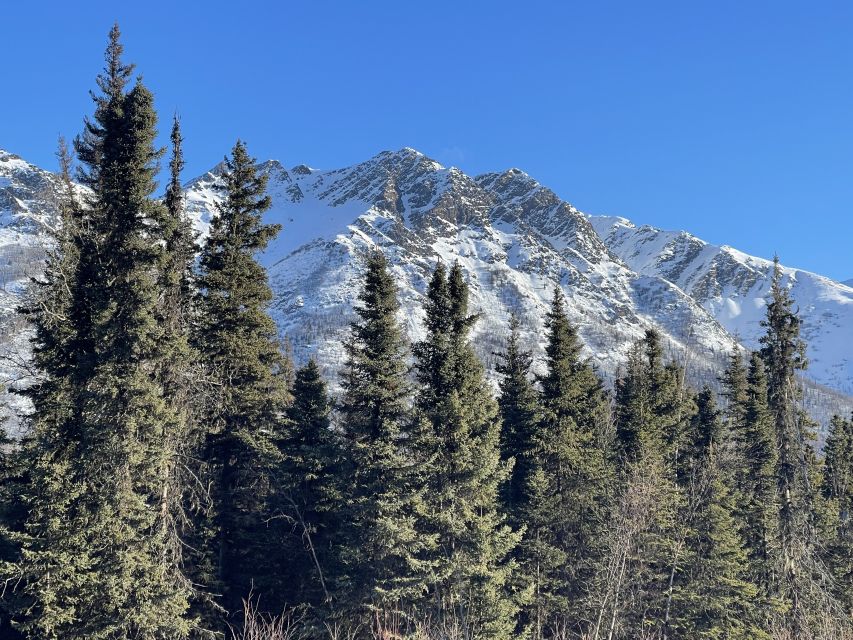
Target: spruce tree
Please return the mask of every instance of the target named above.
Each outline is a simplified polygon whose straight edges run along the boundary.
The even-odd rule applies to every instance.
[[[846,421],[836,415],[831,421],[830,430],[826,440],[822,492],[824,498],[830,503],[830,537],[826,544],[826,559],[834,580],[836,594],[843,607],[847,626],[853,625],[853,419]]]
[[[171,154],[169,165],[169,179],[164,199],[165,209],[161,210],[164,215],[157,221],[160,235],[165,243],[165,249],[161,271],[164,321],[169,325],[169,331],[184,337],[192,323],[194,307],[194,270],[196,250],[195,235],[191,222],[186,212],[181,177],[184,166],[183,143],[179,120],[175,116],[170,134]],[[192,359],[190,354],[183,359]]]
[[[498,400],[502,420],[501,439],[502,458],[506,461],[512,461],[512,471],[502,491],[504,509],[510,519],[514,521],[516,508],[524,501],[524,489],[525,479],[530,472],[528,465],[535,463],[531,456],[531,451],[539,445],[535,441],[541,421],[537,393],[531,381],[532,353],[522,349],[520,331],[521,326],[518,316],[513,314],[510,320],[510,329],[505,352],[496,355],[501,359],[495,370],[502,377],[499,383],[500,393]]]
[[[151,227],[161,205],[152,199],[160,152],[154,146],[156,120],[152,95],[140,81],[127,91],[131,68],[122,63],[118,27],[110,35],[105,73],[98,79],[95,116],[75,145],[85,169],[79,176],[93,191],[81,211],[75,243],[77,258],[66,318],[74,330],[60,349],[69,356],[59,377],[68,394],[67,414],[54,421],[53,406],[35,409],[33,484],[22,566],[32,603],[24,627],[28,635],[46,638],[184,637],[188,632],[186,594],[175,569],[162,560],[168,543],[161,524],[160,502],[172,453],[167,444],[181,420],[165,400],[159,373],[163,365],[162,330],[158,323],[158,268],[164,248]]]
[[[25,516],[19,494],[25,485],[26,473],[26,462],[20,454],[20,449],[7,432],[7,411],[11,414],[11,407],[0,405],[0,575],[9,576],[15,575],[15,566],[20,560],[20,532]],[[14,610],[14,590],[7,585],[0,593],[0,638],[16,640],[22,636],[12,627],[12,617]]]
[[[779,568],[777,560],[779,539],[778,524],[779,503],[776,480],[777,446],[772,417],[767,402],[767,381],[763,361],[758,353],[752,353],[748,376],[748,396],[745,407],[743,436],[740,440],[745,472],[745,482],[742,490],[744,501],[741,517],[753,581],[759,586],[765,599],[775,593]]]
[[[341,500],[336,513],[341,525],[336,542],[336,572],[332,581],[336,609],[343,621],[361,629],[360,633],[367,634],[374,622],[403,609],[423,595],[427,568],[422,557],[431,546],[432,538],[416,529],[416,522],[422,511],[423,490],[409,449],[412,429],[411,404],[411,386],[407,378],[407,348],[397,317],[399,306],[394,282],[383,254],[376,250],[367,256],[367,269],[355,311],[357,316],[346,346],[347,358],[342,377],[344,394],[340,405],[342,441]]]
[[[286,541],[287,549],[293,549],[287,568],[290,585],[286,595],[289,603],[301,602],[316,608],[327,606],[331,599],[329,579],[333,574],[332,560],[337,526],[335,509],[340,505],[341,488],[338,484],[341,459],[341,445],[339,435],[330,426],[332,404],[317,362],[313,359],[297,371],[292,392],[294,400],[288,411],[289,425],[278,444],[282,459],[276,500],[278,509],[287,521],[290,534]]]
[[[272,506],[273,470],[280,460],[275,443],[284,427],[286,410],[290,399],[287,386],[288,362],[283,355],[275,324],[267,311],[272,295],[264,268],[257,261],[256,256],[280,230],[280,225],[263,224],[262,215],[272,203],[265,193],[267,178],[259,173],[243,142],[238,140],[225,164],[223,196],[200,256],[198,326],[193,342],[210,383],[206,409],[203,417],[207,430],[204,454],[212,484],[212,510],[209,517],[207,542],[210,591],[223,594],[220,603],[230,615],[242,610],[242,601],[255,591],[263,606],[280,610],[282,587],[274,561],[276,543],[266,530]]]
[[[684,370],[676,364],[665,364],[659,333],[650,329],[632,349],[624,375],[617,380],[615,409],[617,442],[621,464],[619,506],[609,536],[610,554],[618,563],[606,562],[597,581],[601,583],[598,629],[608,620],[613,633],[664,633],[672,613],[673,586],[678,572],[685,562],[685,544],[690,531],[683,516],[686,504],[683,476],[679,477],[679,469],[684,469],[685,435],[695,410],[692,394],[684,383]]]
[[[761,616],[756,601],[758,589],[749,579],[749,567],[736,516],[737,504],[731,467],[725,459],[729,452],[727,439],[729,435],[720,418],[713,393],[707,386],[697,397],[697,411],[691,422],[689,451],[690,455],[687,504],[684,513],[689,529],[684,557],[678,569],[670,623],[665,631],[674,637],[689,638],[737,639],[770,638],[760,628]]]
[[[616,394],[615,413],[617,443],[622,457],[624,461],[637,460],[645,450],[662,450],[662,440],[652,419],[652,402],[647,363],[642,348],[642,342],[635,343],[629,352],[624,374],[616,380],[615,388]]]
[[[732,434],[736,440],[741,440],[744,429],[746,406],[749,395],[747,367],[740,349],[736,349],[730,356],[728,365],[721,379],[723,387],[723,395],[727,402],[726,415]]]
[[[827,603],[819,575],[823,572],[814,548],[813,488],[809,461],[814,456],[809,441],[808,424],[798,405],[800,390],[796,376],[797,372],[806,368],[805,344],[800,337],[800,320],[793,308],[793,301],[782,281],[782,270],[777,257],[774,264],[766,319],[761,323],[767,330],[760,340],[762,346],[761,353],[767,373],[768,405],[774,426],[777,449],[776,479],[779,503],[780,596],[789,608],[784,623],[794,635],[807,635],[824,614]]]
[[[746,470],[747,462],[745,455],[745,449],[748,443],[747,434],[747,410],[750,394],[748,375],[748,369],[740,349],[736,349],[730,357],[729,364],[720,380],[722,384],[722,395],[726,401],[725,414],[727,428],[732,446],[731,459],[736,490],[746,495],[746,486],[748,482]]]
[[[82,566],[71,566],[79,557],[63,553],[58,547],[64,543],[73,544],[59,529],[68,516],[68,510],[80,491],[71,484],[70,473],[77,437],[70,422],[72,413],[70,375],[73,362],[72,347],[75,334],[74,326],[68,321],[77,271],[80,205],[76,198],[71,177],[72,157],[64,140],[60,138],[58,156],[62,186],[57,204],[57,218],[50,228],[51,243],[47,253],[42,277],[32,282],[21,312],[33,328],[32,346],[34,367],[41,373],[39,381],[22,391],[33,403],[34,410],[27,424],[29,435],[20,441],[16,458],[30,468],[28,476],[21,477],[17,493],[18,510],[29,510],[29,516],[7,526],[8,543],[6,561],[17,559],[22,546],[28,548],[26,562],[4,566],[3,574],[17,576],[20,585],[13,595],[9,589],[5,595],[10,610],[21,623],[26,617],[25,612],[34,605],[33,593],[25,581],[34,574],[28,563],[40,562],[62,581],[82,570]],[[29,539],[23,525],[27,524],[46,538],[43,543],[36,539]],[[30,523],[40,520],[51,525],[38,530]],[[13,473],[14,458],[7,457],[8,472]]]
[[[544,436],[542,455],[550,505],[545,513],[549,519],[543,528],[543,534],[560,553],[551,555],[555,560],[564,555],[556,564],[541,563],[539,571],[543,578],[540,588],[554,599],[547,618],[552,625],[556,616],[567,616],[576,625],[580,617],[580,605],[586,599],[592,576],[592,569],[603,552],[603,533],[608,517],[612,473],[608,464],[604,436],[609,418],[609,404],[600,379],[587,359],[582,357],[582,345],[576,330],[566,316],[562,291],[556,285],[551,310],[547,316],[546,373],[540,378],[543,424],[540,431]]]
[[[641,451],[658,450],[674,469],[681,452],[684,436],[691,416],[695,409],[692,398],[685,383],[685,370],[673,362],[665,363],[660,333],[655,329],[648,329],[641,340],[634,347],[630,355],[626,374],[618,379],[616,385],[616,414],[617,440],[623,455],[630,459],[639,455]]]
[[[522,350],[520,343],[520,322],[514,314],[510,322],[510,334],[497,371],[501,376],[499,402],[502,420],[501,448],[503,459],[512,464],[510,475],[502,489],[502,503],[510,526],[523,535],[512,555],[517,565],[512,577],[512,587],[518,590],[520,608],[517,634],[522,637],[542,636],[550,614],[557,606],[548,589],[543,589],[540,566],[556,567],[565,561],[565,553],[553,546],[553,538],[547,529],[551,514],[547,480],[544,469],[544,452],[547,439],[541,414],[538,394],[530,380],[531,352]]]
[[[497,404],[492,397],[482,366],[470,343],[469,334],[478,316],[468,314],[468,290],[459,264],[455,263],[448,275],[442,264],[438,264],[427,292],[426,317],[427,338],[415,347],[417,377],[419,382],[418,410],[427,423],[426,436],[420,439],[421,459],[429,461],[428,481],[429,512],[423,523],[426,531],[437,537],[437,549],[430,557],[434,565],[429,605],[434,619],[443,624],[456,623],[471,638],[509,638],[514,631],[516,606],[507,586],[512,563],[507,556],[519,539],[504,522],[499,510],[499,487],[506,477],[506,466],[500,461],[500,423]]]
[[[186,471],[187,460],[193,460],[198,452],[197,407],[193,400],[193,386],[198,379],[197,357],[190,345],[194,293],[192,273],[195,259],[194,235],[190,221],[185,212],[180,178],[184,165],[180,127],[175,117],[171,132],[171,155],[169,165],[169,180],[162,206],[155,209],[151,227],[151,235],[159,238],[164,248],[158,264],[160,294],[157,317],[163,333],[159,342],[161,367],[158,373],[166,401],[177,414],[178,422],[166,435],[171,439],[166,445],[171,454],[164,472],[167,482],[160,497],[161,525],[169,546],[163,559],[173,568],[185,566],[186,539],[192,535],[187,526],[199,491],[193,472]],[[193,592],[194,576],[180,572],[175,577]]]

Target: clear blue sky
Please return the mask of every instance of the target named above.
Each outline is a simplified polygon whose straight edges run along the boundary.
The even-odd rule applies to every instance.
[[[155,93],[163,122],[177,109],[184,124],[189,178],[209,169],[241,136],[256,157],[331,169],[366,159],[381,150],[412,146],[443,163],[473,174],[519,166],[586,212],[624,215],[639,223],[689,230],[706,239],[767,257],[778,251],[785,263],[846,280],[853,273],[853,3],[800,1],[622,2],[325,1],[321,0],[173,3],[157,2],[8,2],[3,7],[0,43],[0,146],[50,168],[58,133],[72,138],[91,109],[88,93],[101,66],[107,31],[116,19],[123,29],[127,55]]]

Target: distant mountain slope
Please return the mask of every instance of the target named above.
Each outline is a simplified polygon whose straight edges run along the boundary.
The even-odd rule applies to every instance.
[[[420,302],[430,273],[437,260],[459,261],[470,279],[472,306],[483,314],[477,330],[485,356],[500,345],[512,310],[523,315],[530,326],[529,341],[541,342],[543,316],[552,295],[553,283],[560,282],[566,291],[571,317],[579,326],[590,355],[604,372],[614,374],[630,345],[647,327],[661,325],[677,351],[688,350],[704,356],[730,351],[736,343],[714,319],[677,287],[661,278],[634,273],[611,254],[584,215],[518,170],[472,178],[455,168],[448,169],[409,148],[395,153],[383,153],[354,167],[333,171],[317,171],[302,167],[289,171],[274,161],[261,165],[269,174],[273,207],[266,219],[283,224],[283,232],[262,257],[276,295],[274,312],[281,328],[293,342],[298,356],[317,353],[322,363],[335,363],[340,355],[342,332],[346,329],[366,252],[378,246],[390,254],[400,288],[406,322],[412,338],[420,337]],[[187,185],[188,205],[202,232],[215,209],[220,167]],[[685,327],[697,329],[687,340]]]
[[[631,345],[649,326],[661,329],[672,355],[687,363],[695,381],[713,381],[724,358],[742,341],[752,348],[758,338],[769,263],[725,247],[714,247],[686,233],[672,233],[633,225],[625,219],[586,216],[519,169],[471,177],[454,168],[446,168],[412,149],[383,153],[351,167],[323,172],[301,165],[288,169],[275,160],[259,165],[268,176],[273,206],[265,218],[283,225],[282,232],[261,257],[275,294],[272,312],[299,361],[314,354],[330,374],[338,369],[366,252],[378,247],[389,255],[400,290],[401,316],[413,340],[422,336],[420,307],[428,278],[437,260],[459,261],[470,281],[472,308],[482,313],[475,333],[479,350],[489,366],[504,337],[511,312],[520,314],[527,328],[525,339],[540,355],[544,333],[543,320],[555,283],[560,283],[567,297],[569,315],[578,326],[588,354],[607,378],[615,377]],[[14,267],[6,279],[0,310],[9,327],[4,348],[26,355],[25,342],[13,310],[30,273],[37,269],[47,216],[55,207],[55,177],[9,154],[0,154],[0,257]],[[816,381],[844,392],[853,390],[848,336],[853,328],[853,290],[816,275],[790,269],[785,272],[802,312],[816,367],[809,373]],[[187,208],[199,232],[205,234],[220,197],[222,165],[186,184]],[[853,399],[833,391],[814,387],[809,406],[822,418],[832,411],[853,409]],[[34,247],[31,257],[23,259],[11,255],[21,247]]]
[[[592,217],[591,221],[612,252],[637,273],[665,278],[687,293],[748,348],[758,348],[758,339],[764,332],[760,324],[766,313],[765,302],[769,292],[772,261],[747,255],[731,247],[712,245],[686,232],[668,232],[648,226],[638,227],[623,218]],[[798,305],[803,323],[802,335],[808,343],[809,369],[808,375],[818,382],[849,394],[853,391],[853,291],[850,287],[815,273],[784,267],[785,281]]]

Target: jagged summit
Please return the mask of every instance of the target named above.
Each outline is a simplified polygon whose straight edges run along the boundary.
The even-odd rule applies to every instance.
[[[662,330],[673,355],[690,362],[695,378],[713,383],[726,356],[741,343],[753,348],[760,333],[770,262],[724,247],[713,246],[686,232],[667,232],[617,217],[587,216],[529,175],[517,168],[471,177],[456,168],[448,168],[409,147],[382,152],[361,163],[339,169],[317,170],[300,164],[289,169],[274,159],[258,164],[268,176],[273,205],[266,218],[282,225],[282,232],[261,256],[275,294],[271,311],[300,361],[313,354],[331,375],[337,371],[366,252],[379,247],[390,257],[400,293],[402,318],[412,339],[420,339],[422,296],[435,261],[459,262],[471,283],[471,306],[482,314],[476,330],[478,347],[488,365],[502,344],[512,311],[525,318],[527,344],[541,354],[544,317],[556,282],[564,288],[569,313],[586,345],[586,352],[605,376],[612,378],[623,364],[629,345],[651,326]],[[848,339],[853,320],[853,288],[807,272],[789,269],[785,275],[802,313],[814,380],[844,393],[853,393],[853,346]],[[40,246],[44,239],[39,227],[19,224],[36,210],[47,216],[56,202],[35,187],[40,180],[50,187],[54,177],[4,152],[0,154],[0,212],[0,264],[14,263],[16,271],[6,278],[5,291],[20,292],[39,260],[19,257],[20,246]],[[204,234],[217,208],[223,167],[221,163],[185,185],[187,209],[199,233]],[[833,410],[850,411],[848,400],[827,390],[809,394],[821,418]],[[5,293],[0,302],[8,323],[19,293]]]

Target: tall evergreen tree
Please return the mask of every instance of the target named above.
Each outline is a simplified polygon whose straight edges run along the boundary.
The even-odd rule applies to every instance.
[[[25,516],[19,494],[25,483],[25,463],[18,447],[7,432],[7,410],[10,414],[11,407],[0,405],[0,574],[7,576],[14,575],[16,563],[20,562],[20,529]],[[22,637],[12,626],[12,617],[14,610],[14,592],[6,585],[0,588],[0,638],[16,640]]]
[[[834,578],[836,594],[843,606],[848,627],[853,625],[853,419],[846,420],[836,416],[832,419],[824,450],[825,455],[822,488],[823,497],[830,503],[830,538],[827,542],[826,557]]]
[[[373,621],[390,612],[398,612],[423,594],[426,571],[423,556],[433,540],[416,529],[416,521],[422,511],[423,490],[409,452],[411,428],[411,386],[407,379],[406,346],[396,315],[399,309],[395,286],[385,256],[376,250],[367,257],[367,270],[356,308],[357,320],[352,324],[350,338],[346,346],[347,359],[342,378],[344,393],[340,408],[343,446],[342,494],[337,516],[342,524],[337,539],[337,571],[333,581],[338,611],[353,625],[362,625],[362,633],[367,633]]]
[[[665,633],[671,616],[674,581],[685,561],[685,545],[689,530],[683,516],[686,504],[683,482],[679,475],[685,453],[685,435],[695,410],[692,395],[684,383],[684,370],[674,364],[664,364],[659,332],[650,329],[630,354],[626,372],[616,383],[616,432],[622,465],[619,505],[610,539],[611,555],[618,559],[618,565],[606,564],[601,611],[609,614],[611,633]]]
[[[431,464],[428,475],[429,515],[423,520],[426,531],[437,536],[437,551],[430,556],[434,563],[434,577],[430,595],[434,616],[440,621],[455,620],[470,638],[510,638],[515,626],[515,604],[506,587],[513,564],[507,557],[519,537],[510,530],[499,511],[499,487],[506,477],[506,467],[500,461],[500,424],[497,405],[492,396],[481,364],[470,343],[469,333],[478,316],[468,314],[468,290],[459,264],[455,263],[449,274],[439,263],[428,289],[426,309],[427,338],[415,348],[417,376],[420,386],[417,403],[419,411],[426,421],[428,437],[421,438],[421,456]]]
[[[331,429],[330,420],[332,405],[317,362],[313,359],[297,371],[292,393],[294,400],[288,411],[289,427],[284,433],[278,445],[282,457],[280,482],[278,487],[277,506],[289,525],[288,548],[293,549],[288,568],[290,586],[287,602],[299,602],[322,608],[329,604],[331,596],[328,581],[333,574],[332,553],[337,527],[335,509],[341,502],[340,472],[341,450],[339,434]]]
[[[171,455],[164,472],[167,481],[160,498],[160,514],[161,526],[168,545],[164,560],[170,568],[184,567],[185,540],[192,534],[188,531],[189,511],[197,501],[194,496],[199,491],[192,474],[186,471],[186,460],[193,458],[198,451],[197,409],[193,401],[193,387],[199,378],[196,354],[189,344],[194,293],[192,280],[195,257],[194,236],[191,223],[185,212],[180,178],[184,165],[180,127],[175,117],[171,132],[171,156],[169,164],[169,179],[162,208],[157,206],[152,217],[151,234],[162,242],[163,251],[159,258],[159,299],[157,319],[162,331],[159,347],[161,351],[159,376],[166,402],[177,414],[177,424],[165,434],[170,440],[165,444]],[[190,591],[195,591],[193,575],[187,576],[181,571],[175,577]]]
[[[501,441],[502,458],[507,461],[513,461],[512,470],[502,492],[504,508],[510,519],[514,518],[513,513],[524,500],[524,484],[530,471],[527,466],[536,462],[531,456],[532,451],[537,445],[535,440],[541,421],[537,394],[531,380],[532,353],[522,349],[520,330],[521,326],[518,316],[513,314],[510,320],[510,331],[505,352],[496,355],[501,359],[495,370],[502,377],[499,383],[500,393],[498,400],[502,420]]]
[[[774,262],[770,295],[767,306],[767,318],[761,323],[767,330],[761,341],[768,383],[768,405],[774,426],[778,453],[776,479],[780,503],[779,517],[780,573],[780,595],[789,608],[785,623],[794,635],[807,635],[825,613],[826,595],[820,584],[823,570],[814,549],[813,489],[810,476],[810,460],[813,456],[805,417],[798,405],[800,391],[796,376],[797,372],[806,368],[805,344],[800,337],[800,321],[793,307],[793,301],[782,281],[782,270],[777,257]]]
[[[19,449],[13,457],[7,457],[7,473],[11,473],[16,459],[27,464],[30,473],[20,478],[17,489],[4,482],[4,488],[17,494],[17,511],[30,510],[27,521],[32,522],[39,518],[54,525],[38,532],[45,537],[38,560],[54,568],[61,566],[66,573],[58,573],[60,581],[82,568],[70,566],[76,557],[55,552],[56,546],[67,541],[59,529],[79,491],[71,485],[70,470],[74,457],[76,437],[70,422],[72,412],[70,374],[74,360],[72,348],[75,331],[70,319],[71,301],[76,281],[81,208],[75,196],[71,175],[72,157],[64,139],[60,138],[58,154],[62,186],[57,204],[58,217],[49,230],[53,241],[48,249],[42,278],[33,281],[21,311],[33,328],[32,348],[34,365],[41,375],[37,382],[22,391],[33,402],[34,410],[29,422],[29,436],[19,441]],[[4,574],[18,576],[23,586],[14,595],[7,589],[5,596],[12,612],[17,608],[19,621],[25,618],[25,613],[34,603],[26,583],[29,572],[24,563],[4,567]],[[28,558],[34,560],[38,541],[28,539],[23,529],[24,517],[13,523],[6,522],[9,546],[4,561],[16,560],[22,546],[26,546],[33,555]],[[44,481],[34,483],[35,477]]]
[[[287,382],[289,363],[283,355],[275,324],[266,309],[273,298],[264,269],[255,258],[279,231],[281,226],[263,223],[262,215],[270,206],[270,198],[265,195],[267,176],[259,175],[244,143],[238,140],[225,164],[224,193],[200,256],[198,326],[194,341],[202,364],[211,383],[204,420],[207,426],[205,457],[212,482],[212,510],[207,526],[211,591],[222,594],[221,605],[231,614],[242,610],[242,602],[255,588],[264,606],[279,610],[282,590],[274,561],[276,544],[266,531],[271,508],[273,470],[280,460],[275,444],[284,426],[286,409],[290,400]]]
[[[169,181],[165,192],[163,215],[157,222],[166,249],[161,270],[164,320],[169,326],[169,331],[184,336],[191,323],[194,305],[194,268],[196,251],[194,230],[185,209],[181,175],[185,164],[183,156],[183,139],[178,118],[174,117],[170,136],[171,144],[171,156],[169,166]]]
[[[607,461],[604,435],[609,418],[609,403],[600,379],[587,359],[582,357],[582,345],[576,330],[566,316],[562,291],[556,285],[551,309],[547,317],[546,373],[540,380],[544,424],[540,430],[544,437],[542,455],[550,505],[544,515],[550,520],[543,526],[543,534],[551,539],[550,544],[562,554],[551,554],[556,564],[540,566],[543,592],[552,594],[554,606],[547,616],[553,625],[555,616],[563,616],[577,623],[591,582],[592,570],[603,551],[603,533],[608,517],[612,473]]]
[[[685,558],[679,566],[672,608],[673,616],[667,630],[675,637],[688,638],[740,639],[770,638],[760,627],[760,611],[756,602],[758,589],[749,579],[747,556],[737,523],[736,512],[737,504],[731,465],[726,462],[728,434],[721,420],[712,391],[706,387],[698,396],[696,413],[691,423],[688,501],[685,515],[690,532],[687,538]]]
[[[630,355],[626,374],[616,382],[616,413],[617,439],[623,454],[629,458],[634,458],[642,451],[658,450],[675,468],[687,426],[695,408],[685,381],[685,370],[674,363],[665,363],[660,333],[654,329],[649,329]]]
[[[775,593],[778,577],[779,538],[778,523],[779,504],[776,479],[777,446],[772,417],[767,402],[767,381],[763,361],[758,353],[753,353],[750,361],[748,377],[748,397],[745,405],[744,424],[744,434],[740,441],[745,471],[745,481],[742,488],[744,502],[741,517],[753,581],[760,587],[763,597],[767,598]]]
[[[720,380],[722,384],[722,395],[726,401],[725,414],[727,430],[732,447],[731,457],[736,491],[746,494],[747,479],[745,450],[748,443],[747,434],[747,412],[750,395],[748,375],[748,369],[740,349],[735,349],[729,360],[729,364]]]
[[[514,314],[510,323],[510,332],[505,353],[500,354],[501,361],[496,370],[501,374],[499,403],[502,419],[501,449],[503,459],[512,464],[510,475],[502,490],[503,506],[509,523],[513,529],[522,533],[522,538],[513,553],[517,566],[512,577],[512,586],[519,592],[520,616],[517,627],[517,634],[522,637],[543,636],[550,614],[557,606],[551,595],[550,583],[544,589],[541,566],[554,567],[565,561],[565,553],[553,546],[553,539],[547,528],[551,515],[543,455],[547,441],[537,392],[530,380],[532,353],[522,350],[520,343],[520,322]]]
[[[67,414],[54,421],[53,407],[36,408],[34,438],[38,461],[33,467],[33,487],[22,565],[32,603],[24,629],[29,635],[45,638],[183,637],[188,631],[185,590],[163,558],[167,544],[160,522],[160,503],[171,453],[165,444],[181,421],[166,401],[158,372],[162,366],[162,332],[158,322],[158,268],[164,248],[150,228],[162,205],[151,199],[160,151],[154,148],[156,117],[151,93],[139,82],[126,91],[131,68],[122,63],[118,27],[110,35],[105,73],[97,80],[103,95],[95,96],[96,113],[75,145],[85,168],[80,177],[93,191],[81,212],[75,242],[77,258],[66,318],[74,330],[61,349],[68,355],[58,376],[67,390]]]

